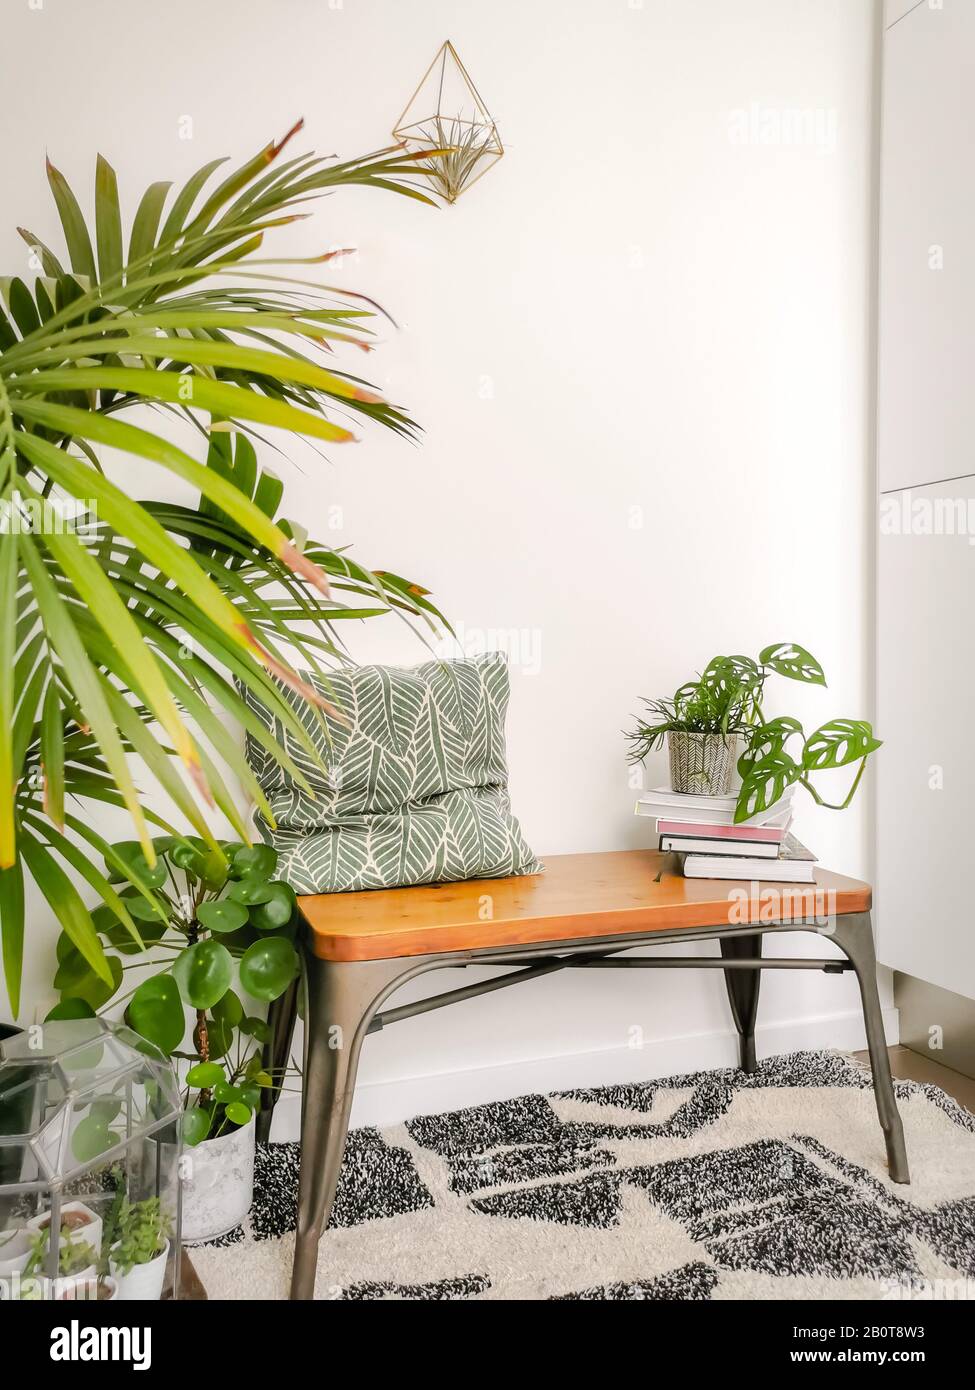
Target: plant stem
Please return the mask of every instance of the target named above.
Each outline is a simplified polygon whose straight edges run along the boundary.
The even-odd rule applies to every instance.
[[[196,1026],[193,1036],[193,1043],[201,1063],[209,1062],[210,1054],[209,1039],[205,1009],[196,1009]],[[188,936],[189,946],[197,943],[200,933],[199,923],[194,919],[189,925]],[[202,1088],[199,1095],[199,1104],[208,1105],[212,1099],[210,1088]]]
[[[865,769],[867,759],[865,757],[861,759],[859,768],[847,795],[844,801],[839,804],[830,803],[824,800],[818,793],[807,776],[803,775],[798,781],[809,791],[816,803],[826,809],[844,810],[848,807],[855,794]]]

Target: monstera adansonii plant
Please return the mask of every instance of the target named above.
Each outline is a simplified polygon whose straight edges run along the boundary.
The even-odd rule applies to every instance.
[[[221,765],[237,776],[266,816],[269,812],[227,718],[246,729],[301,784],[302,770],[247,709],[238,683],[264,701],[311,759],[317,755],[281,692],[282,682],[322,702],[295,674],[296,665],[319,671],[342,657],[341,621],[394,612],[411,622],[439,619],[423,588],[389,572],[370,572],[277,517],[283,484],[258,464],[253,441],[270,428],[331,446],[353,439],[356,420],[413,435],[413,422],[341,363],[372,345],[373,301],[318,281],[333,252],[299,261],[269,260],[261,251],[268,232],[307,214],[311,201],[337,188],[358,184],[431,202],[411,181],[412,159],[399,148],[340,163],[310,154],[282,160],[281,151],[300,125],[223,178],[215,159],[178,187],[153,182],[140,200],[125,240],[115,172],[98,157],[92,232],[64,176],[49,163],[47,173],[67,247],[65,260],[31,231],[20,229],[38,271],[31,284],[16,276],[0,283],[0,885],[3,965],[12,1013],[18,1014],[24,944],[25,880],[32,878],[62,927],[58,959],[77,982],[71,997],[108,997],[120,987],[100,938],[119,930],[140,946],[143,927],[166,911],[152,892],[158,879],[152,831],[182,835],[147,804],[146,774],[177,809],[217,873],[226,850],[210,825],[214,806],[228,819],[239,843],[252,839]],[[126,486],[126,458],[152,463],[185,484],[192,506],[136,500]],[[134,825],[133,845],[117,847],[99,833],[97,805],[127,808]],[[72,511],[87,515],[86,529],[69,520]]]

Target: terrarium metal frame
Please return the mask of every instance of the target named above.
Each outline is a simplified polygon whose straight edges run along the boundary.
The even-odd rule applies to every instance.
[[[62,1275],[62,1208],[73,1203],[86,1206],[102,1222],[102,1214],[90,1204],[118,1202],[123,1191],[103,1186],[94,1192],[81,1188],[86,1174],[101,1174],[120,1166],[125,1172],[125,1196],[135,1178],[134,1161],[141,1158],[140,1177],[155,1198],[166,1198],[172,1208],[169,1296],[178,1298],[180,1282],[181,1155],[181,1108],[177,1078],[169,1060],[159,1049],[126,1027],[97,1018],[52,1021],[0,1039],[0,1229],[12,1218],[22,1223],[23,1232],[49,1230],[44,1269],[26,1276],[15,1270],[19,1279],[50,1280],[49,1290],[33,1297],[57,1297],[67,1275]],[[111,1125],[123,1116],[119,1140],[80,1158],[77,1149],[69,1159],[68,1148],[79,1127],[71,1122],[86,1107],[88,1119],[108,1112],[91,1110],[100,1101],[120,1102],[114,1118],[104,1121],[106,1140],[117,1136]],[[74,1074],[68,1062],[107,1043],[116,1051],[118,1061],[104,1070]],[[4,1182],[4,1157],[20,1154],[21,1176]],[[99,1234],[99,1249],[92,1248],[100,1279],[111,1251]],[[145,1086],[146,1104],[140,1114],[135,1093],[138,1084]],[[3,1089],[7,1071],[24,1073],[8,1090]],[[0,1298],[12,1297],[6,1281],[15,1275],[0,1276]],[[25,1177],[23,1159],[31,1156],[34,1176]],[[24,1122],[17,1133],[9,1129],[12,1117]],[[147,1080],[156,1084],[155,1096],[150,1095]],[[12,1098],[22,1104],[7,1109]]]

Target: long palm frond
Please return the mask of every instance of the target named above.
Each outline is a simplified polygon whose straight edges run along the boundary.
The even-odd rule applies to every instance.
[[[133,754],[202,840],[221,855],[206,808],[218,807],[245,841],[249,831],[219,765],[226,765],[266,814],[271,814],[223,717],[236,719],[301,783],[302,771],[250,712],[235,682],[258,695],[312,758],[315,750],[280,690],[283,682],[323,705],[328,701],[297,676],[293,663],[320,672],[345,658],[342,623],[393,612],[421,626],[441,621],[424,588],[388,572],[371,572],[279,516],[283,484],[259,465],[252,441],[269,427],[334,446],[354,439],[357,420],[412,437],[418,430],[408,415],[341,363],[344,354],[372,349],[378,306],[366,297],[312,278],[339,253],[276,261],[260,255],[268,232],[307,215],[310,202],[338,188],[357,184],[432,202],[411,179],[417,159],[398,148],[343,162],[308,155],[278,158],[300,125],[221,178],[222,159],[204,165],[179,188],[155,181],[141,198],[125,237],[114,169],[98,156],[92,229],[65,177],[49,162],[47,172],[66,247],[57,252],[29,230],[19,229],[39,264],[32,287],[18,276],[0,280],[0,916],[7,991],[17,1013],[24,938],[24,876],[33,878],[58,918],[68,942],[107,989],[112,981],[95,922],[75,882],[80,877],[138,939],[138,927],[92,857],[101,843],[66,806],[86,801],[129,809],[147,870],[156,864],[149,827],[160,823],[134,781]],[[190,486],[196,506],[135,500],[102,464],[106,448],[149,462]],[[148,405],[193,425],[207,450],[200,460],[160,428],[121,418],[131,407]],[[139,864],[128,857],[119,868],[131,891],[147,890]],[[93,514],[86,531],[64,518],[71,513]]]

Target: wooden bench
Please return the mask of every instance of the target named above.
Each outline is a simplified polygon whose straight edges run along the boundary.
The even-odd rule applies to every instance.
[[[568,968],[717,968],[724,971],[744,1071],[756,1069],[754,1034],[761,969],[854,970],[858,976],[878,1111],[892,1180],[910,1181],[902,1128],[895,1104],[876,982],[876,964],[870,918],[871,890],[867,884],[819,870],[815,887],[684,879],[672,857],[650,850],[548,857],[543,875],[422,887],[298,898],[306,925],[306,992],[300,1192],[291,1298],[313,1298],[318,1242],[328,1220],[343,1157],[360,1047],[367,1034],[401,1019]],[[522,968],[398,1008],[379,1010],[398,985],[423,972],[475,963]],[[816,959],[762,956],[763,936],[798,930],[830,937],[844,955]],[[294,991],[272,1008],[268,1065],[283,1067],[290,1052],[296,997]],[[635,956],[621,953],[665,941],[717,939],[721,955],[714,957]],[[269,1112],[262,1116],[262,1133],[267,1136]]]

